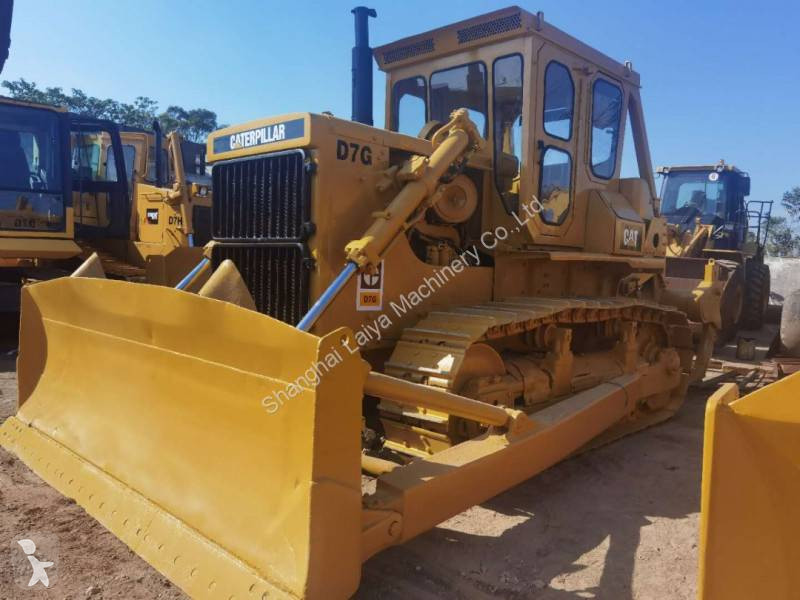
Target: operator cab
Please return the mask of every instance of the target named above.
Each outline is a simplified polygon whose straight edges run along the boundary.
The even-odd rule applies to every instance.
[[[618,63],[545,22],[542,13],[532,14],[517,7],[511,7],[375,48],[377,64],[387,75],[386,128],[411,136],[428,138],[458,108],[466,108],[486,143],[482,158],[490,171],[488,186],[476,179],[477,186],[488,197],[493,196],[488,209],[493,224],[526,222],[516,243],[579,248],[595,252],[637,253],[654,251],[650,242],[660,238],[645,234],[645,222],[652,219],[652,200],[655,190],[639,94],[639,76],[628,63]],[[639,177],[625,180],[621,176],[622,150],[627,126],[631,129]],[[598,234],[606,226],[614,231],[614,239]],[[531,205],[541,204],[532,217],[527,214]]]
[[[716,165],[689,167],[660,167],[657,171],[662,178],[661,197],[662,201],[661,209],[668,222],[681,228],[690,228],[699,217],[701,224],[714,226],[714,247],[721,249],[738,249],[746,241],[748,229],[748,213],[745,198],[750,192],[750,175],[722,161]]]
[[[130,197],[128,187],[127,162],[121,141],[119,127],[114,122],[69,114],[71,191],[72,195],[71,204],[74,210],[76,238],[108,238],[127,239],[130,234]],[[103,148],[110,143],[111,153]]]
[[[0,107],[0,230],[52,232],[64,232],[66,227],[66,191],[69,187],[69,172],[63,167],[67,164],[68,148],[65,142],[66,115],[50,108],[12,103],[2,103]]]

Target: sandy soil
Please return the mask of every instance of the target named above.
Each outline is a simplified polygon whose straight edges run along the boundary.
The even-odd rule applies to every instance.
[[[568,460],[480,506],[473,507],[405,545],[382,552],[365,564],[358,598],[520,598],[540,600],[595,599],[613,600],[690,599],[696,596],[697,545],[704,403],[709,391],[692,390],[679,414],[672,420]],[[50,488],[13,456],[0,448],[0,599],[175,599],[187,597],[72,502]],[[39,558],[53,561],[50,588],[26,589],[29,567],[16,541],[25,537],[37,541]],[[16,383],[13,354],[0,355],[0,422],[16,410]],[[769,341],[761,342],[759,354],[763,355]],[[759,336],[769,340],[770,331]]]

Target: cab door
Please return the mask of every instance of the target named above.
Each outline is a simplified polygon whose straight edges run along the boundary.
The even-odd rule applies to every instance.
[[[76,238],[98,238],[129,239],[130,229],[129,217],[130,203],[124,157],[117,127],[111,122],[73,116],[70,122],[72,185]],[[113,150],[114,162],[111,169],[108,168],[107,153],[103,152],[103,138],[110,139]]]
[[[532,181],[535,198],[536,213],[528,221],[528,226],[536,244],[579,245],[580,240],[573,240],[575,232],[570,231],[575,213],[575,187],[576,165],[578,161],[579,112],[580,100],[579,95],[578,66],[573,55],[544,42],[537,53],[535,89],[535,102],[531,102],[534,141],[532,163]]]

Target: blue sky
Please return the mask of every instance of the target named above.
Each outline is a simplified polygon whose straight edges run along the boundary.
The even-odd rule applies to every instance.
[[[169,104],[215,109],[222,122],[231,123],[292,111],[329,111],[350,118],[350,49],[354,41],[351,9],[356,2],[261,2],[254,0],[144,0],[115,2],[18,0],[15,4],[11,52],[2,79],[26,78],[44,86],[78,87],[93,95],[129,101],[142,94],[157,100],[163,109]],[[792,1],[680,1],[666,2],[606,0],[590,2],[543,0],[519,3],[529,11],[543,10],[547,21],[620,61],[630,59],[642,76],[642,94],[654,165],[717,162],[721,157],[751,172],[753,199],[779,199],[784,191],[800,182],[800,3]],[[369,4],[379,12],[371,22],[371,43],[376,45],[506,6],[502,3],[479,1],[378,1]],[[375,70],[375,115],[377,124],[383,124],[383,77]]]

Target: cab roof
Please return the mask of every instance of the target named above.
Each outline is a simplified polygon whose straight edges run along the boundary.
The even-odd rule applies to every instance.
[[[47,104],[36,103],[12,98],[0,95],[0,104],[13,105],[46,110],[59,113],[67,112],[66,108]]]
[[[380,69],[386,72],[402,67],[508,39],[533,35],[539,36],[574,53],[583,59],[638,86],[640,82],[639,74],[632,70],[630,63],[620,63],[544,21],[543,13],[532,14],[516,5],[422,33],[374,48],[374,56]]]
[[[749,177],[748,173],[738,168],[734,165],[725,163],[725,160],[721,160],[715,164],[695,165],[673,166],[659,166],[656,171],[658,174],[666,174],[672,172],[711,171],[726,172],[730,172],[747,177]]]

